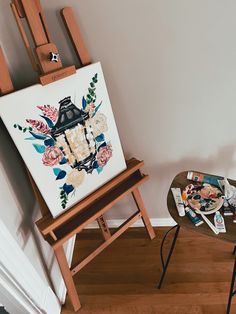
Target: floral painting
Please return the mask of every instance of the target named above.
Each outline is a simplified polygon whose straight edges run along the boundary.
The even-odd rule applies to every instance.
[[[50,202],[49,207],[54,217],[59,214],[101,185],[106,182],[116,174],[125,169],[125,163],[109,101],[100,64],[98,63],[79,70],[76,75],[80,78],[77,83],[83,83],[84,88],[76,86],[76,79],[72,79],[74,87],[67,84],[68,79],[64,79],[65,93],[61,90],[57,93],[59,86],[53,88],[55,95],[52,102],[39,100],[30,102],[32,116],[25,110],[20,120],[15,119],[10,126],[8,115],[9,110],[3,110],[1,115],[10,132],[14,129],[14,140],[17,133],[17,138],[21,138],[21,147],[17,146],[23,157],[26,155],[26,165],[28,157],[26,152],[30,149],[32,155],[30,159],[37,161],[37,165],[51,179],[47,183],[53,186],[50,200],[54,196],[55,209]],[[42,180],[38,183],[33,170],[32,175],[47,203],[47,196],[43,193]],[[84,75],[80,71],[85,72],[86,68],[90,70]],[[51,85],[64,85],[57,82]],[[8,106],[3,104],[2,109]]]

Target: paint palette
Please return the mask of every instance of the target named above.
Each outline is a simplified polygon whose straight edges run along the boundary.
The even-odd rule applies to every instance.
[[[211,214],[215,212],[221,208],[223,204],[223,197],[221,191],[216,187],[209,184],[189,184],[184,190],[182,193],[182,197],[184,202],[188,204],[192,209],[196,210],[200,210],[202,213],[207,214]]]

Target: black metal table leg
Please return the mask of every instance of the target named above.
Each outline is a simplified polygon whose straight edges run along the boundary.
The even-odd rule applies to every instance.
[[[158,289],[160,289],[166,273],[169,263],[170,259],[174,249],[179,232],[180,228],[180,227],[178,224],[174,226],[169,230],[167,231],[162,241],[161,245],[160,252],[162,267],[163,269],[161,278],[158,285]],[[166,261],[164,264],[163,252],[163,248],[165,241],[166,238],[169,233],[176,228],[175,234],[171,245],[171,247]]]
[[[231,283],[229,295],[227,308],[227,312],[225,313],[230,314],[230,312],[232,297],[236,294],[236,290],[234,290],[235,281],[236,275],[236,257],[235,255],[235,259],[233,271]],[[236,246],[235,246],[234,250],[234,254],[235,254]]]

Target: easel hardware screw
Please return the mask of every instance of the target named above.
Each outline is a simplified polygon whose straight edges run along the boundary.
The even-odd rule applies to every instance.
[[[59,53],[50,52],[49,55],[49,60],[52,62],[58,62],[59,60]]]

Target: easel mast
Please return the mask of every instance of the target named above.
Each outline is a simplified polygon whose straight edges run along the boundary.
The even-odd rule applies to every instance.
[[[56,61],[50,60],[50,54],[59,55],[58,50],[56,46],[51,40],[46,22],[41,5],[39,0],[13,0],[11,4],[11,8],[17,24],[20,33],[25,46],[33,68],[35,70],[39,73],[39,80],[42,85],[45,85],[57,80],[74,74],[76,70],[74,65],[67,67],[63,67],[62,62],[59,57]],[[35,47],[32,49],[29,43],[29,40],[23,26],[22,19],[25,19],[29,28]]]
[[[0,94],[2,94],[3,95],[11,92],[15,90],[14,89],[10,75],[4,56],[1,46],[0,49]]]
[[[142,174],[140,169],[144,163],[133,158],[127,162],[127,169],[119,175],[100,188],[58,217],[54,219],[31,176],[29,175],[35,195],[39,203],[42,215],[42,218],[36,223],[45,240],[50,244],[53,249],[66,285],[71,302],[75,311],[79,310],[81,306],[77,291],[72,277],[78,272],[116,239],[136,221],[141,217],[151,240],[155,237],[155,233],[151,224],[138,188],[142,184],[147,181],[148,176]],[[12,0],[11,6],[16,22],[29,56],[33,69],[39,73],[39,80],[42,85],[45,85],[75,73],[75,66],[63,67],[60,57],[55,63],[51,57],[58,58],[58,51],[56,45],[51,42],[50,36],[39,0]],[[63,244],[72,237],[83,230],[86,226],[96,219],[103,235],[104,241],[101,245],[76,265],[73,265],[71,269],[68,264],[63,247]],[[133,196],[138,210],[112,234],[109,229],[105,219],[103,215],[118,202],[130,193]],[[91,59],[85,46],[82,37],[71,8],[63,8],[61,14],[77,55],[82,65],[87,65],[91,63]],[[0,94],[3,95],[14,91],[14,89],[1,47],[0,48]],[[31,33],[35,46],[32,50],[21,20],[25,18]]]

